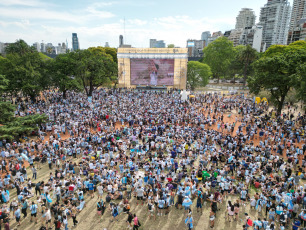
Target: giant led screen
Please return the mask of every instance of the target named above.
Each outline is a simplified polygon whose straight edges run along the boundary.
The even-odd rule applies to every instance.
[[[131,85],[159,85],[172,86],[174,83],[174,59],[131,59],[131,71],[130,69],[131,77]]]

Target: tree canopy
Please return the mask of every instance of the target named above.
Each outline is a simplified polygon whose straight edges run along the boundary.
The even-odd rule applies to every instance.
[[[262,89],[266,90],[271,94],[271,98],[277,109],[278,114],[280,114],[285,101],[285,99],[289,91],[293,88],[297,88],[302,96],[303,92],[303,77],[305,80],[303,69],[306,62],[306,50],[302,44],[298,50],[297,48],[298,44],[294,44],[287,46],[272,46],[267,50],[267,54],[263,55],[260,59],[256,61],[253,65],[255,72],[254,76],[249,79],[249,88],[252,93],[259,93]]]
[[[203,61],[204,63],[209,65],[213,74],[214,77],[218,79],[218,83],[219,82],[220,76],[224,76],[228,74],[228,71],[233,58],[235,54],[233,44],[232,42],[228,40],[229,39],[225,37],[221,37],[210,43],[207,47],[204,48],[203,53]]]
[[[7,140],[11,140],[16,138],[20,138],[24,135],[28,135],[32,132],[37,130],[38,129],[38,125],[42,123],[47,121],[47,116],[44,114],[40,114],[30,115],[22,117],[16,117],[14,116],[15,106],[8,102],[4,102],[0,101],[0,140],[6,139]]]
[[[203,87],[207,85],[209,80],[209,78],[212,74],[212,73],[209,66],[206,64],[196,61],[189,61],[187,67],[187,81],[189,84],[191,88],[191,90],[193,90],[197,87]]]

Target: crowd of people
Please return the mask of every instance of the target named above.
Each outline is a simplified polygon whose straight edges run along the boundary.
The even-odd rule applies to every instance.
[[[68,92],[65,99],[58,91],[46,91],[35,103],[28,100],[18,100],[16,115],[21,116],[38,113],[45,113],[49,118],[48,122],[39,126],[38,138],[32,138],[26,141],[1,141],[1,172],[0,187],[2,208],[0,217],[2,226],[8,230],[12,221],[16,227],[30,214],[30,221],[41,222],[41,229],[53,228],[66,230],[78,224],[78,216],[83,209],[92,209],[102,220],[105,212],[111,212],[110,223],[123,220],[127,222],[127,228],[138,229],[146,220],[140,220],[133,210],[138,205],[146,206],[148,219],[152,221],[167,215],[175,209],[186,214],[183,220],[188,230],[196,226],[195,213],[201,213],[205,210],[209,210],[209,227],[219,229],[215,220],[224,214],[227,222],[237,221],[242,229],[284,229],[289,226],[295,229],[306,228],[306,187],[303,182],[306,162],[305,154],[306,148],[305,141],[306,117],[293,107],[281,114],[277,114],[269,109],[268,103],[256,104],[254,100],[245,95],[196,94],[194,98],[182,102],[179,91],[157,92],[118,89],[114,90],[100,89],[94,92],[91,101],[83,93]],[[258,212],[256,218],[246,212],[247,205]],[[86,207],[88,199],[97,199],[96,207]],[[49,169],[47,174],[39,169],[46,164]]]

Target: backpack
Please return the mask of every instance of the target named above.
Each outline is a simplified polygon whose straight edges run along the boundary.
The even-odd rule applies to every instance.
[[[152,204],[148,204],[148,208],[151,212],[152,208]]]

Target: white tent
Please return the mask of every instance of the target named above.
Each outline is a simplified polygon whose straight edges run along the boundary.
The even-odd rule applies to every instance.
[[[181,99],[182,101],[186,101],[188,97],[189,94],[190,96],[190,91],[183,90],[181,93]]]

